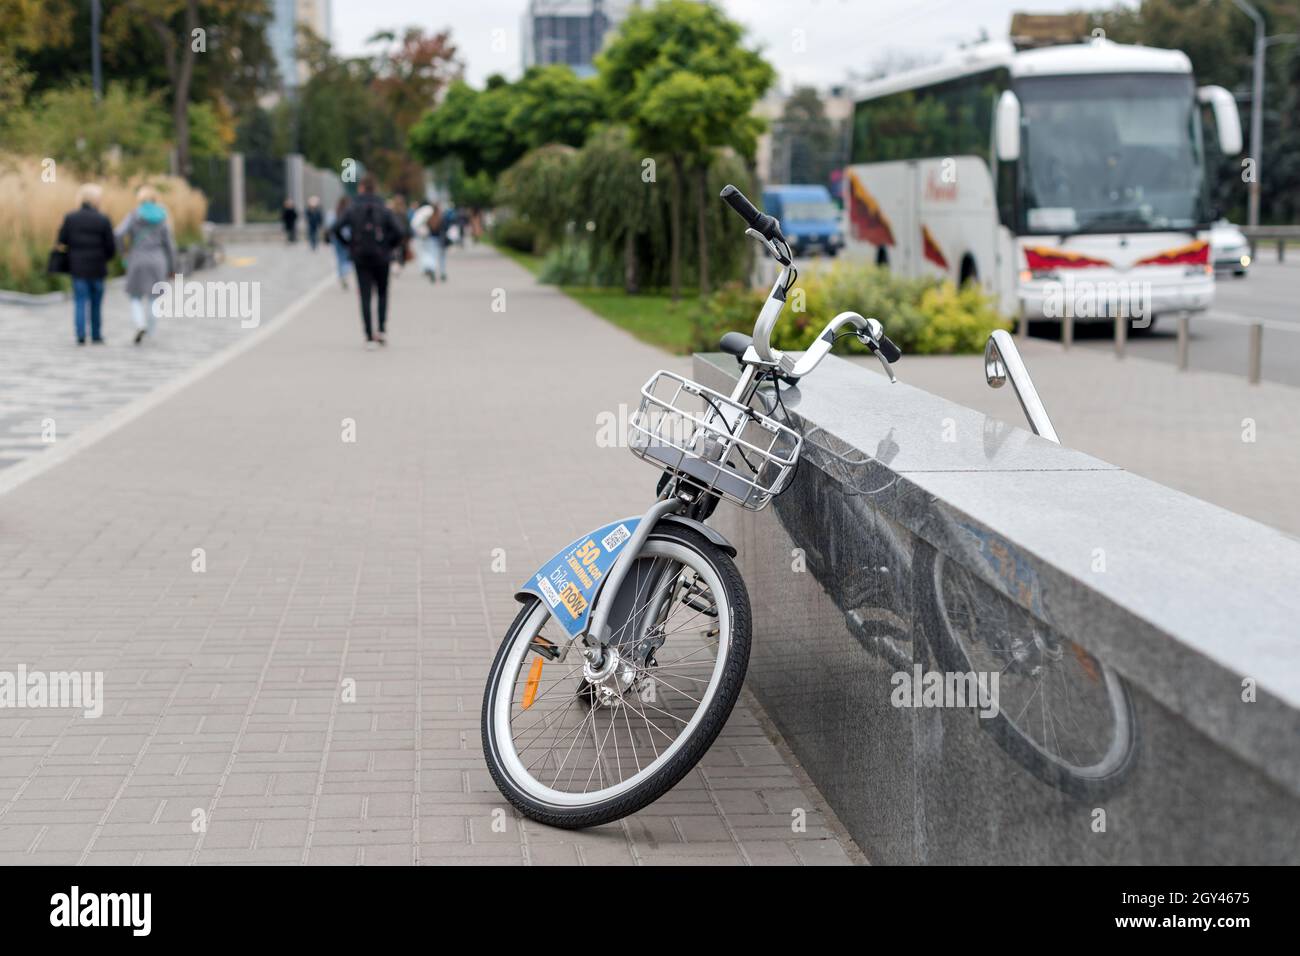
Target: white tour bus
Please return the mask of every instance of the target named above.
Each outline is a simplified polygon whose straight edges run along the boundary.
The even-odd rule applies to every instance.
[[[1004,43],[987,43],[961,51],[943,63],[880,80],[864,90],[855,108],[851,159],[844,178],[846,255],[875,261],[908,276],[946,276],[958,283],[974,279],[997,298],[1004,313],[1012,317],[1086,320],[1124,314],[1141,328],[1161,313],[1204,310],[1213,303],[1214,279],[1208,239],[1212,219],[1205,177],[1201,105],[1211,106],[1222,152],[1233,156],[1241,150],[1241,128],[1234,99],[1221,87],[1196,88],[1189,60],[1182,52],[1094,41],[1022,51]]]

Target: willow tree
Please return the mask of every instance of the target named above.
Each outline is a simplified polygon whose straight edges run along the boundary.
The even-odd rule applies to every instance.
[[[544,247],[557,244],[562,240],[577,211],[574,192],[576,151],[570,146],[553,144],[530,151],[503,173],[499,179],[496,197],[498,202],[529,221],[537,231]]]
[[[635,146],[648,155],[662,153],[668,157],[673,171],[671,186],[671,286],[674,300],[680,297],[684,188],[689,171],[697,187],[697,239],[701,290],[706,291],[709,280],[709,259],[704,206],[698,194],[705,189],[713,150],[727,146],[751,161],[762,121],[750,115],[753,106],[776,78],[772,68],[757,52],[742,46],[743,29],[715,6],[679,0],[662,0],[652,8],[633,11],[596,61],[612,114],[630,128]]]

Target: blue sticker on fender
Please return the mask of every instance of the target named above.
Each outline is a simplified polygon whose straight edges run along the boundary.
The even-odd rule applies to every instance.
[[[585,630],[593,600],[605,576],[617,558],[623,545],[628,541],[641,519],[633,517],[612,522],[577,539],[548,562],[529,580],[522,585],[520,590],[537,596],[549,606],[554,617],[571,637],[576,637]]]

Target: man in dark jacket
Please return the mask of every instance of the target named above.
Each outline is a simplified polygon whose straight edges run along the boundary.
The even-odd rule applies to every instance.
[[[292,198],[285,198],[281,213],[282,223],[288,244],[293,244],[296,240],[296,225],[298,217],[298,212]]]
[[[102,344],[101,308],[108,265],[117,252],[111,221],[97,209],[103,192],[97,184],[84,184],[78,192],[79,208],[65,216],[58,234],[57,243],[67,249],[69,272],[73,281],[74,301],[74,321],[78,345],[84,345],[86,340],[87,311],[89,316],[91,343]]]
[[[368,349],[373,349],[376,344],[386,345],[387,295],[390,263],[394,250],[406,240],[409,226],[391,211],[375,193],[375,178],[367,172],[358,185],[359,194],[344,214],[336,228],[339,234],[347,238],[358,282],[364,330]],[[372,330],[371,292],[377,293],[377,332]]]

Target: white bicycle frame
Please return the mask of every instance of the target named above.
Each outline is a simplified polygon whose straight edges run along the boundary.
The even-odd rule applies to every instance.
[[[745,233],[763,243],[781,265],[780,271],[756,319],[752,343],[740,359],[744,368],[731,396],[734,401],[747,406],[753,398],[763,372],[778,371],[786,378],[797,379],[809,374],[831,350],[841,329],[851,325],[881,363],[891,383],[898,381],[889,363],[881,352],[882,324],[874,318],[865,318],[856,312],[844,311],[833,318],[799,359],[771,347],[771,335],[784,307],[792,269],[789,256],[771,240],[750,227]],[[606,577],[599,598],[617,594],[631,566],[658,522],[666,515],[682,510],[690,501],[682,494],[667,494],[647,510]],[[585,632],[581,637],[584,654],[598,663],[609,638],[608,615],[614,601],[597,599]],[[729,431],[738,427],[743,411],[729,407],[719,412]]]

